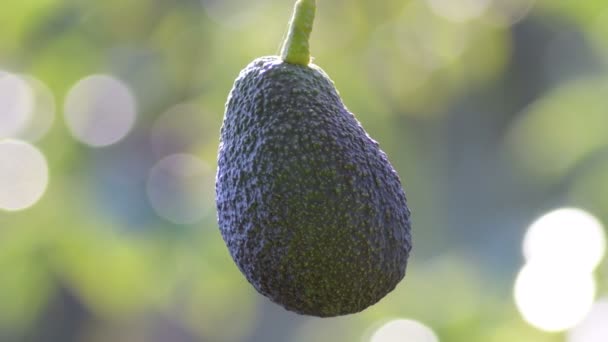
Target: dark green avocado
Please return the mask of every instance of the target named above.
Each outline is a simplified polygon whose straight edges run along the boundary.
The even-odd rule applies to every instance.
[[[411,247],[410,215],[399,177],[376,142],[369,137],[355,117],[347,110],[329,77],[318,66],[288,63],[279,57],[263,57],[253,61],[240,74],[229,96],[221,133],[216,184],[216,198],[220,230],[232,257],[249,282],[262,294],[291,311],[303,314],[325,317],[356,313],[379,301],[397,285],[404,276]]]

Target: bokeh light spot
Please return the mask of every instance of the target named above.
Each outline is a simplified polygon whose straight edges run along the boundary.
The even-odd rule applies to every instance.
[[[400,19],[395,33],[396,42],[391,42],[399,47],[406,61],[411,61],[417,66],[427,70],[436,70],[455,62],[463,53],[466,49],[472,36],[471,30],[465,25],[444,20],[436,15],[420,4],[413,3],[406,7],[403,15]]]
[[[494,23],[503,26],[507,26],[515,24],[525,18],[533,8],[537,0],[494,0],[490,6],[489,10],[491,19]]]
[[[427,0],[430,7],[436,14],[449,20],[457,22],[462,22],[474,19],[479,17],[483,14],[490,4],[492,0]]]
[[[87,77],[76,83],[70,90],[67,96],[65,106],[65,114],[66,122],[73,136],[78,140],[90,146],[99,147],[111,145],[123,139],[131,129],[136,119],[136,100],[128,86],[123,82],[111,76],[99,74]]]
[[[587,316],[583,321],[569,332],[567,340],[569,342],[604,342],[608,341],[608,298],[605,298],[596,302]]]
[[[25,128],[29,121],[33,105],[33,95],[29,85],[24,79],[14,74],[0,71],[0,138],[15,138]]]
[[[202,119],[204,115],[199,108],[192,104],[180,104],[172,107],[155,121],[150,132],[150,144],[156,156],[161,157],[180,152],[189,151],[201,141],[204,139],[204,124]]]
[[[531,262],[523,267],[516,280],[514,294],[516,304],[522,316],[529,324],[542,330],[551,332],[566,330],[576,325],[587,315],[593,303],[596,287],[592,274],[581,270],[563,269],[560,264],[552,265]]]
[[[243,0],[201,0],[201,3],[206,12],[212,20],[227,27],[238,28],[245,26],[254,22],[256,18],[260,16],[262,7],[268,0],[251,1]]]
[[[558,264],[564,267],[586,270],[592,272],[602,260],[606,250],[606,240],[602,224],[592,215],[582,210],[573,208],[563,208],[551,212],[537,219],[530,227],[524,239],[523,248],[524,255],[528,261],[549,264]]]
[[[147,184],[147,192],[150,203],[158,215],[176,224],[192,224],[198,222],[210,213],[214,203],[214,189],[215,179],[211,168],[204,162],[195,156],[187,154],[173,154],[161,160],[151,169]]]
[[[52,91],[41,81],[29,75],[23,75],[22,77],[24,81],[26,81],[30,88],[33,96],[33,99],[30,118],[28,124],[24,127],[19,135],[19,138],[31,142],[35,142],[43,138],[52,126],[55,118],[56,108],[56,102]]]
[[[425,342],[438,342],[439,340],[433,331],[425,325],[419,322],[412,320],[400,319],[398,320],[394,320],[387,323],[380,327],[371,337],[371,342],[402,342],[406,341]]]
[[[40,200],[47,187],[48,181],[48,167],[46,159],[40,151],[35,147],[27,143],[21,141],[8,139],[0,141],[0,208],[9,211],[16,211],[25,209],[30,207]]]

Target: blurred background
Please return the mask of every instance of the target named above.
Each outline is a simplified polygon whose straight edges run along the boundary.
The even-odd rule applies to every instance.
[[[0,341],[50,342],[345,341],[396,342],[476,341],[483,342],[608,342],[608,265],[605,257],[608,210],[608,6],[604,0],[384,0],[320,0],[311,45],[315,61],[333,78],[347,106],[381,145],[400,174],[413,214],[414,249],[405,280],[381,302],[361,313],[339,318],[321,319],[291,314],[256,293],[234,265],[219,233],[215,218],[214,185],[218,140],[226,97],[239,71],[256,57],[277,54],[293,8],[293,0],[105,0],[24,0],[3,2],[0,18]]]

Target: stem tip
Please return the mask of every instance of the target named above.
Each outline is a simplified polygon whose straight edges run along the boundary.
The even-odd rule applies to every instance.
[[[294,12],[289,25],[289,31],[281,50],[281,57],[286,63],[297,64],[307,66],[310,62],[309,40],[313,25],[316,9],[316,0],[298,0],[295,5]]]

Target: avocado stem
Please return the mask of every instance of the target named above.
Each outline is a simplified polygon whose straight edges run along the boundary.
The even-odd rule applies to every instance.
[[[281,50],[281,59],[287,63],[307,66],[310,62],[309,40],[313,25],[316,9],[316,0],[298,0],[295,5],[294,12],[289,25],[289,31]]]

